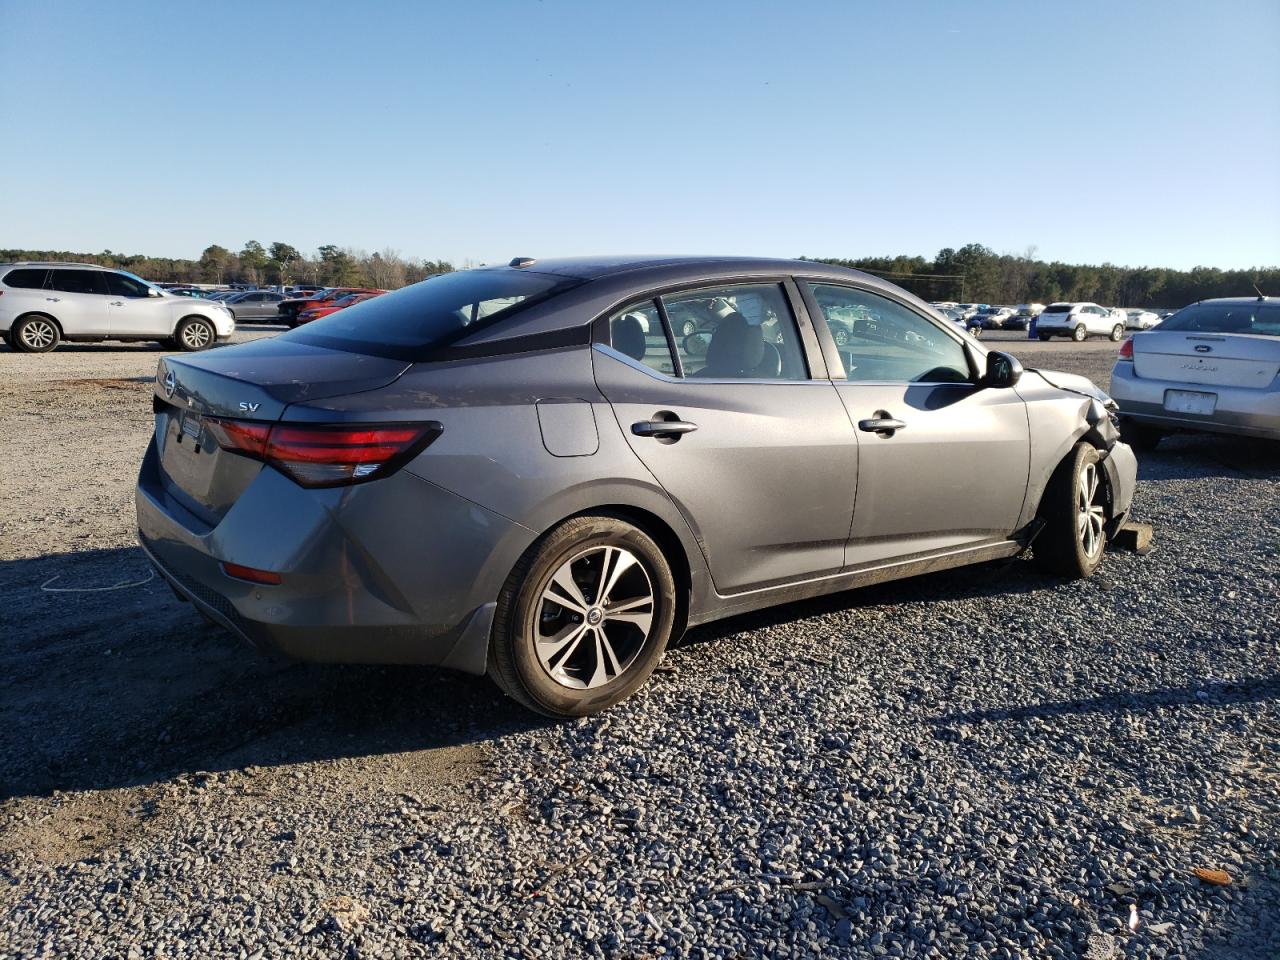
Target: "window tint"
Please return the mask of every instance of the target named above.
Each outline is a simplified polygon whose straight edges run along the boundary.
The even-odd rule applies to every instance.
[[[103,278],[105,272],[99,271],[68,269],[55,269],[50,271],[50,275],[46,285],[46,289],[63,292],[83,294],[106,294],[107,290]]]
[[[698,289],[664,296],[662,302],[671,324],[684,376],[723,379],[808,379],[808,373],[797,327],[781,284],[760,283]]]
[[[502,320],[530,305],[582,284],[580,279],[502,268],[468,270],[440,275],[360,304],[360,310],[342,310],[280,336],[284,339],[413,360],[423,349],[445,347],[479,328]]]
[[[615,350],[640,362],[658,372],[668,376],[675,376],[673,358],[659,314],[652,300],[641,304],[627,307],[614,314],[609,321],[610,344]]]
[[[892,300],[855,288],[825,284],[811,284],[810,288],[837,344],[850,381],[925,382],[969,382],[970,375],[966,354],[961,344],[930,321]]]
[[[143,298],[148,296],[148,286],[139,279],[120,273],[111,272],[104,275],[108,292],[114,296],[121,296],[131,298]]]
[[[11,288],[26,289],[40,289],[44,287],[47,270],[43,269],[28,269],[12,270],[4,276],[4,283]]]
[[[1061,303],[1057,304],[1051,304],[1042,312],[1047,314],[1066,313],[1070,313],[1072,308],[1071,304],[1065,303]]]

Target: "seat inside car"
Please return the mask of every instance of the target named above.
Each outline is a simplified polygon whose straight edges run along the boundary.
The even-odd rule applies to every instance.
[[[637,361],[643,361],[647,351],[647,340],[641,321],[636,316],[628,314],[616,320],[612,327],[611,336],[612,344],[615,349]]]
[[[713,333],[706,353],[706,365],[694,376],[710,378],[778,378],[781,374],[781,356],[777,348],[765,341],[760,326],[752,325],[739,311],[726,314]]]

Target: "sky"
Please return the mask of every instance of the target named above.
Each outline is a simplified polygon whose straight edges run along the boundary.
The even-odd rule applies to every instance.
[[[195,257],[210,243],[238,250],[249,240],[287,242],[307,252],[326,244],[462,263],[564,255],[650,253],[847,257],[935,252],[969,243],[1073,263],[1230,268],[1280,264],[1280,5],[1276,0],[1052,2],[557,2],[240,2],[0,0],[0,247]]]

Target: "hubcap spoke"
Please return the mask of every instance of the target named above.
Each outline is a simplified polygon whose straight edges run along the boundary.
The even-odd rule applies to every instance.
[[[581,614],[586,614],[589,604],[572,576],[570,565],[567,563],[558,570],[544,596]],[[558,595],[552,591],[552,587],[557,588]]]

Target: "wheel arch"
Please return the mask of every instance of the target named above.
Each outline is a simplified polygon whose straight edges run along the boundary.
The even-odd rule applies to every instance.
[[[44,310],[36,309],[32,309],[24,312],[14,317],[10,324],[9,330],[11,331],[23,320],[33,317],[42,317],[53,322],[58,329],[60,338],[65,338],[65,331],[60,321],[55,315]]]

